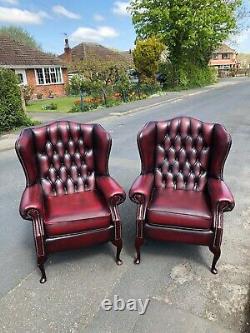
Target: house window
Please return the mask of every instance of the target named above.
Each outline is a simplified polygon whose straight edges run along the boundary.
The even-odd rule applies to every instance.
[[[62,77],[62,73],[61,68],[57,68],[59,67],[55,68],[56,72],[56,78],[57,82],[63,82]]]
[[[22,73],[18,73],[17,76],[19,84],[23,84],[24,82],[23,74]]]
[[[230,54],[226,53],[223,53],[222,55],[222,59],[230,59]]]
[[[19,86],[20,85],[27,85],[27,78],[26,74],[25,69],[15,69],[15,73],[17,76]]]
[[[56,84],[63,83],[62,76],[62,71],[60,67],[48,67],[44,68],[36,68],[35,70],[37,81],[37,82],[39,85],[48,84]]]
[[[51,68],[50,74],[51,82],[51,83],[55,83],[58,81],[56,79],[55,68]]]
[[[213,58],[214,60],[218,59],[218,54],[216,53],[213,54]]]
[[[50,77],[50,73],[49,68],[44,68],[45,81],[47,85],[48,84],[51,83]]]
[[[44,80],[43,69],[41,68],[37,69],[36,68],[36,72],[38,84],[44,84]]]

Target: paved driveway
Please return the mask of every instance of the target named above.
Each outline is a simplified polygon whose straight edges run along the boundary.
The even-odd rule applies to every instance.
[[[250,79],[238,79],[221,84],[218,88],[196,90],[192,93],[185,93],[177,98],[167,100],[163,98],[155,105],[129,113],[125,112],[115,116],[107,115],[95,120],[103,125],[113,136],[113,145],[110,161],[110,172],[124,187],[128,191],[133,181],[140,171],[140,165],[136,142],[136,133],[148,120],[165,119],[180,115],[194,116],[204,121],[219,122],[225,125],[233,137],[233,145],[225,169],[225,178],[236,198],[236,208],[231,214],[225,215],[225,230],[221,258],[218,265],[219,273],[216,277],[209,272],[212,256],[207,248],[182,244],[160,243],[150,241],[142,248],[142,262],[140,266],[133,265],[133,242],[135,230],[135,206],[128,199],[121,208],[125,246],[122,255],[124,263],[120,268],[116,266],[113,259],[114,248],[108,244],[82,250],[55,254],[49,258],[46,268],[48,280],[44,286],[39,284],[39,272],[35,268],[35,259],[31,224],[22,220],[18,214],[18,205],[25,182],[22,171],[13,150],[0,152],[0,298],[0,332],[91,332],[95,333],[116,332],[175,332],[249,332],[247,313],[249,309],[246,305],[249,301],[250,263],[250,184]],[[141,316],[136,312],[103,311],[99,306],[105,297],[113,299],[114,295],[118,295],[126,300],[130,298],[151,298],[146,314]],[[86,121],[84,114],[73,115],[73,119]],[[128,104],[127,111],[132,108]]]

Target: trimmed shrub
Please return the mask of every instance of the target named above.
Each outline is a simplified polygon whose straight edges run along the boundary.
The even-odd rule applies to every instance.
[[[108,99],[105,105],[105,107],[111,107],[120,105],[122,103],[121,99],[111,98],[113,99]]]
[[[92,103],[93,104],[89,103],[83,103],[82,107],[81,108],[81,103],[77,101],[76,101],[72,107],[70,111],[71,112],[86,112],[97,108],[97,105]]]
[[[90,110],[91,109],[89,105],[85,104],[84,103],[81,110],[80,104],[76,105],[77,104],[74,104],[71,109],[70,112],[74,113],[77,112],[86,112]]]
[[[135,87],[135,91],[136,91],[138,95],[141,95],[146,97],[154,94],[161,91],[161,87],[157,84],[140,84]]]
[[[21,93],[20,89],[18,85],[18,81],[17,77],[13,71],[8,69],[0,69],[0,133],[7,131],[20,126],[29,126],[33,124],[30,118],[27,117],[22,108]]]
[[[86,108],[84,109],[91,109],[96,108],[101,105],[102,105],[102,100],[101,98],[91,97],[86,97],[84,98],[83,99],[83,105],[86,105]],[[81,100],[79,99],[74,102],[74,105],[79,107],[80,109],[81,105]]]
[[[52,103],[47,104],[42,107],[44,110],[57,110],[57,104],[52,102]]]

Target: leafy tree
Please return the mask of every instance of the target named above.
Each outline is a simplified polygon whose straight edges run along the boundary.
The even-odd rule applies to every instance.
[[[10,26],[4,26],[0,28],[0,35],[6,35],[8,36],[17,42],[20,42],[30,47],[32,47],[41,50],[41,47],[34,38],[34,37],[30,35],[27,31],[20,27]]]
[[[237,26],[237,9],[242,5],[242,0],[146,0],[132,0],[131,5],[132,18],[137,34],[139,38],[147,38],[153,36],[158,36],[167,47],[169,52],[169,58],[176,72],[176,76],[179,77],[179,70],[181,66],[185,66],[185,63],[191,63],[200,67],[206,67],[213,51],[218,45],[228,37],[230,33],[234,32]]]
[[[32,125],[32,121],[27,117],[22,108],[21,94],[16,75],[15,75],[14,71],[6,69],[0,69],[0,132],[11,130],[13,128],[24,125]]]
[[[88,93],[90,92],[92,96],[93,95],[101,95],[106,106],[108,102],[108,97],[113,91],[114,86],[119,79],[122,73],[126,73],[125,72],[124,64],[120,64],[119,62],[109,61],[102,61],[93,57],[88,57],[88,60],[81,61],[77,65],[77,71],[81,74],[78,78],[78,84],[81,89]]]
[[[120,70],[119,76],[115,83],[114,88],[121,96],[124,103],[128,101],[128,95],[130,92],[132,88],[132,84],[126,71],[124,70]]]
[[[144,40],[139,40],[137,41],[135,50],[133,52],[134,63],[137,71],[140,77],[140,81],[147,81],[155,83],[156,78],[156,74],[158,70],[159,65],[162,52],[165,48],[165,46],[158,38],[154,37],[149,38]]]

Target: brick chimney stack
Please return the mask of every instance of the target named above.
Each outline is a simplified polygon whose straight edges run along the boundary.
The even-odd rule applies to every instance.
[[[72,62],[72,51],[69,45],[69,41],[68,38],[65,38],[64,56],[64,59],[67,64],[73,63]]]

